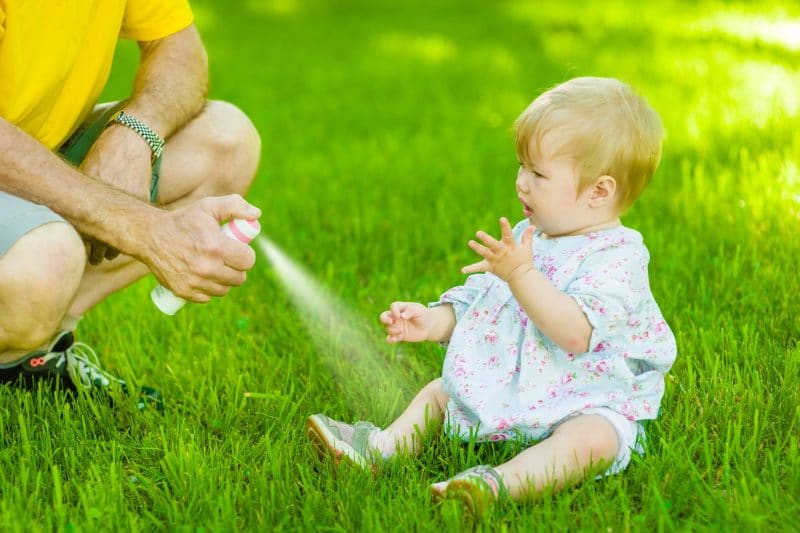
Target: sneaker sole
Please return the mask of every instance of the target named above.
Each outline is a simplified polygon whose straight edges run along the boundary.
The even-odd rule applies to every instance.
[[[339,439],[332,433],[319,415],[311,415],[306,422],[306,432],[309,439],[315,447],[319,456],[322,457],[329,456],[333,458],[335,464],[338,466],[343,458],[348,462],[365,470],[370,470],[370,466],[364,457],[360,454],[347,443]]]

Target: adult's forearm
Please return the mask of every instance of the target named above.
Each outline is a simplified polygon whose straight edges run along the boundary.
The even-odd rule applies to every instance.
[[[591,336],[592,328],[585,315],[572,297],[560,291],[543,275],[535,269],[530,269],[510,278],[509,286],[517,301],[528,316],[544,335],[568,353],[583,353],[587,351]]]
[[[177,33],[156,41],[140,43],[141,53],[141,62],[136,74],[132,95],[126,107],[127,112],[141,120],[162,137],[166,138],[199,113],[203,106],[207,95],[208,77],[208,63],[206,53],[196,28],[193,25]]]
[[[48,207],[66,219],[80,232],[99,239],[126,253],[137,255],[144,235],[138,229],[159,214],[159,210],[126,194],[85,175],[62,160],[26,133],[0,117],[0,190]],[[141,222],[134,228],[126,223],[131,219]]]

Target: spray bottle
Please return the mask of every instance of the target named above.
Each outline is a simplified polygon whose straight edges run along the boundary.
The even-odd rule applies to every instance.
[[[239,241],[245,244],[249,244],[260,232],[260,226],[257,220],[233,219],[221,226],[222,233],[231,238]],[[187,301],[175,295],[168,289],[158,284],[151,292],[151,298],[156,307],[164,313],[171,316],[175,314]]]

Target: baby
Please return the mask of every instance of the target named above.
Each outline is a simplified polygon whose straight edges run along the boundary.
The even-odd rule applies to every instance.
[[[663,129],[657,113],[626,84],[612,78],[574,78],[543,93],[528,106],[516,122],[516,151],[520,164],[515,187],[525,218],[513,228],[501,217],[499,240],[480,230],[468,245],[483,259],[462,269],[469,276],[464,285],[450,289],[431,305],[396,301],[380,316],[389,342],[448,341],[442,376],[424,387],[398,419],[382,430],[365,421],[349,425],[318,414],[308,418],[307,433],[321,452],[369,468],[397,453],[419,453],[427,427],[446,421],[445,431],[455,439],[486,441],[515,439],[534,444],[500,466],[480,465],[431,486],[434,496],[461,498],[477,513],[502,496],[520,499],[626,469],[632,452],[643,453],[643,420],[657,418],[664,389],[664,377],[676,358],[676,342],[651,293],[648,277],[649,254],[639,233],[622,225],[620,218],[644,189],[659,164]]]

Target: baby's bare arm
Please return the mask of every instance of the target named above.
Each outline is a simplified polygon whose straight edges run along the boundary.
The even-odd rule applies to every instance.
[[[470,240],[469,247],[485,259],[462,268],[462,273],[491,272],[507,282],[512,292],[524,311],[544,335],[568,353],[583,353],[588,351],[592,330],[590,323],[574,299],[556,288],[545,276],[535,269],[533,261],[533,226],[528,227],[522,234],[520,242],[516,242],[510,224],[504,216],[500,221],[502,237],[499,241],[481,230],[475,235],[483,244]]]
[[[528,270],[518,272],[508,280],[509,287],[523,310],[546,336],[566,352],[578,354],[588,352],[592,331],[592,326],[574,298],[559,290],[541,273],[531,266]]]
[[[429,309],[431,316],[431,329],[427,340],[439,342],[449,340],[456,325],[456,319],[452,304],[444,304]]]

